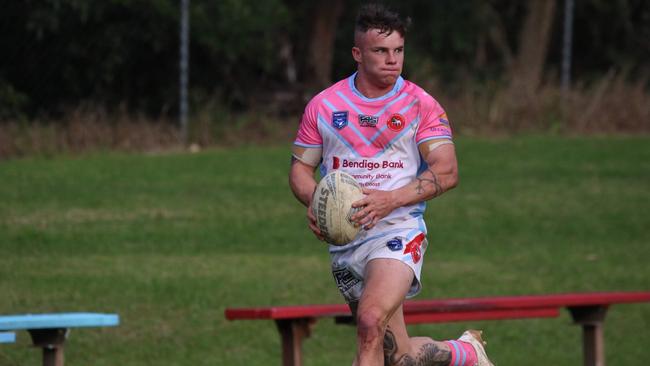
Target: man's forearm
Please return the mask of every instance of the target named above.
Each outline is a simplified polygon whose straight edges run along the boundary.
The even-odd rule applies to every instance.
[[[435,166],[429,167],[419,175],[410,183],[394,192],[397,202],[398,207],[410,205],[437,197],[456,186],[458,181],[455,164],[443,167]]]
[[[415,187],[408,189],[413,189],[419,200],[426,200],[434,198],[451,189],[456,186],[457,182],[456,176],[453,172],[449,172],[446,174],[437,174],[430,168],[428,168],[419,175],[411,185],[415,184]]]
[[[302,203],[306,206],[309,206],[313,193],[317,184],[314,178],[313,168],[295,159],[292,159],[291,169],[289,176],[289,183],[294,196]]]

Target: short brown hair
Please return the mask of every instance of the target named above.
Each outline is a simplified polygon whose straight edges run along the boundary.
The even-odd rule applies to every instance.
[[[404,38],[412,20],[408,17],[402,19],[398,13],[388,8],[381,4],[371,4],[366,4],[361,7],[357,16],[355,30],[364,33],[371,29],[378,29],[380,33],[385,33],[389,36],[393,31],[397,31]]]

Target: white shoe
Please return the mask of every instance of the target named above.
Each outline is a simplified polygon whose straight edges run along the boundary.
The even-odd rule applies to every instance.
[[[473,346],[477,356],[477,362],[476,366],[495,366],[488,358],[484,348],[487,342],[483,341],[481,335],[483,331],[475,330],[466,330],[461,336],[458,340],[469,343]]]

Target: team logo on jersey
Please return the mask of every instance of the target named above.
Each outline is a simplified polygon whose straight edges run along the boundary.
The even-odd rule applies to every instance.
[[[332,169],[335,170],[340,168],[340,158],[335,156],[333,158],[333,162]]]
[[[368,115],[364,115],[360,114],[359,117],[359,125],[362,127],[375,127],[378,123],[379,118],[375,116]]]
[[[405,127],[406,123],[405,118],[400,114],[396,113],[392,115],[391,115],[387,123],[388,128],[394,131],[400,131]]]
[[[338,129],[341,129],[348,125],[348,111],[336,111],[332,113],[332,126]]]

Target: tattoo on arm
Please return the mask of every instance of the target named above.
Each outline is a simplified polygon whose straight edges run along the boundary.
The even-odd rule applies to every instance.
[[[443,189],[437,176],[433,171],[429,168],[419,176],[415,178],[419,182],[415,188],[417,194],[423,194],[425,191],[424,183],[428,183],[432,185],[434,189],[433,197],[436,197],[443,193]],[[431,178],[424,177],[428,172],[431,176]]]

